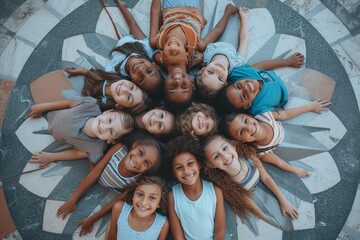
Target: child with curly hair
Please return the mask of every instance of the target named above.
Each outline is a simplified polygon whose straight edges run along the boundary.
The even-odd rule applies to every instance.
[[[203,103],[192,103],[192,105],[188,108],[181,114],[177,117],[176,122],[177,127],[182,134],[186,136],[190,136],[196,139],[201,136],[205,136],[213,133],[217,131],[217,128],[215,110],[211,106]]]
[[[109,230],[105,239],[114,240],[118,239],[157,240],[155,239],[165,240],[169,229],[169,222],[164,215],[167,213],[167,196],[168,192],[164,180],[157,176],[139,176],[126,187],[127,191],[124,201],[119,201],[114,204],[112,211],[111,222],[109,226]],[[159,214],[158,212],[162,213],[163,215]]]
[[[265,184],[268,189],[275,195],[274,201],[278,201],[278,204],[273,204],[272,198],[266,199],[267,202],[275,212],[280,212],[285,218],[287,213],[294,221],[300,216],[297,210],[284,196],[273,179],[267,172],[258,158],[254,149],[241,143],[230,141],[220,135],[212,135],[205,138],[203,145],[203,150],[205,157],[205,172],[211,181],[220,186],[224,193],[224,197],[236,214],[244,218],[250,212],[262,219],[272,224],[276,225],[272,220],[277,217],[271,216],[268,211],[266,215],[258,208],[264,204],[263,202],[259,202],[259,207],[256,206],[250,197],[250,193],[257,185],[259,181]],[[278,221],[276,222],[286,224],[286,221]],[[286,230],[286,225],[280,227]],[[279,208],[274,207],[279,206]]]

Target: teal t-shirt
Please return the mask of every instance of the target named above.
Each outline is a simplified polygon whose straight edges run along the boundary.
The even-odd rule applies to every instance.
[[[232,84],[232,83],[246,79],[253,79],[257,80],[262,81],[263,85],[261,90],[255,98],[252,103],[251,108],[247,109],[250,114],[254,116],[269,111],[274,111],[276,108],[284,106],[288,100],[288,93],[286,87],[283,82],[274,72],[270,71],[262,70],[248,67],[248,65],[243,65],[245,66],[236,67],[230,74],[228,78],[228,84]]]

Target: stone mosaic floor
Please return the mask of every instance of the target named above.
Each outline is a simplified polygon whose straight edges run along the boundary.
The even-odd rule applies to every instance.
[[[286,122],[287,138],[277,153],[292,164],[306,168],[312,175],[306,179],[285,179],[275,170],[269,169],[276,181],[287,181],[288,186],[281,189],[284,194],[300,196],[301,201],[295,202],[301,215],[301,219],[289,223],[290,231],[283,231],[260,221],[245,224],[230,211],[227,215],[227,239],[360,239],[360,189],[359,185],[360,167],[360,116],[359,112],[360,92],[360,0],[354,0],[256,0],[234,1],[237,6],[247,6],[252,8],[249,19],[251,42],[248,57],[250,63],[266,59],[284,58],[298,51],[306,55],[306,65],[300,69],[283,68],[276,71],[286,82],[291,98],[286,107],[292,107],[317,98],[331,99],[332,103],[329,111],[320,115],[306,114]],[[78,239],[77,222],[98,209],[115,196],[97,185],[79,202],[77,210],[64,221],[55,217],[56,209],[68,199],[88,171],[87,161],[58,162],[43,170],[30,172],[37,167],[27,163],[32,152],[45,149],[53,151],[59,147],[52,137],[40,132],[48,126],[45,119],[25,120],[26,111],[31,104],[53,100],[78,97],[81,86],[79,79],[74,78],[68,79],[60,70],[65,67],[78,66],[87,68],[104,66],[108,58],[108,53],[117,40],[107,17],[98,0],[0,0],[0,116],[2,121],[0,167],[0,239]],[[130,0],[125,1],[145,33],[149,32],[149,12],[151,0]],[[204,0],[204,15],[208,21],[205,32],[218,21],[228,1],[224,0]],[[221,40],[237,45],[238,20],[232,17]],[[128,34],[128,29],[114,3],[110,1],[108,9],[122,35]],[[83,239],[103,239],[105,226],[109,218],[105,217],[96,224],[92,233]],[[295,192],[291,186],[302,185],[302,191]]]

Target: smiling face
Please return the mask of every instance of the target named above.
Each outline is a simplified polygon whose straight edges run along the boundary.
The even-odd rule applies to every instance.
[[[222,60],[218,59],[211,62],[205,67],[201,70],[201,80],[203,84],[204,85],[205,85],[210,89],[214,91],[218,91],[222,89],[225,85],[227,81],[228,71],[226,63]]]
[[[133,204],[133,209],[138,216],[141,217],[147,217],[154,213],[156,209],[160,207],[161,195],[162,194],[160,186],[156,184],[144,184],[136,187],[132,200]]]
[[[161,83],[162,77],[161,79],[161,74],[159,68],[153,63],[144,58],[134,57],[132,57],[128,60],[126,65],[129,65],[129,73],[130,77],[135,84],[141,88],[146,91],[152,91],[156,89]]]
[[[201,112],[197,112],[192,119],[191,124],[191,125],[193,129],[193,134],[197,136],[203,136],[213,131],[215,127],[215,120],[208,116],[206,116],[203,112],[199,111]]]
[[[189,102],[191,100],[193,92],[193,81],[188,75],[186,71],[186,70],[179,68],[175,68],[172,72],[168,74],[168,76],[165,81],[165,86],[166,96],[167,100],[171,102],[171,103],[180,104]]]
[[[180,183],[184,185],[193,185],[199,181],[200,179],[200,167],[199,163],[196,158],[193,154],[188,152],[184,152],[177,155],[173,158],[172,165],[173,174]]]
[[[122,118],[123,120],[121,113],[117,112],[112,112],[111,110],[107,110],[109,111],[106,111],[102,114],[96,117],[92,123],[91,128],[94,134],[95,134],[97,138],[108,141],[108,143],[112,143],[115,140],[119,138],[125,133],[129,130],[125,128],[123,123],[122,122]]]
[[[111,95],[118,106],[125,109],[130,108],[136,105],[141,103],[143,101],[144,97],[142,90],[137,86],[133,83],[127,80],[120,80],[110,85],[110,91]]]
[[[253,142],[257,140],[262,134],[262,129],[259,125],[259,122],[254,118],[248,115],[244,114],[239,114],[230,122],[229,127],[229,132],[232,137],[237,140],[243,142]]]
[[[134,144],[132,149],[128,153],[125,158],[124,166],[127,170],[132,172],[136,174],[139,173],[144,173],[155,167],[160,160],[159,159],[159,152],[158,152],[156,147],[151,145],[138,144]]]
[[[242,108],[246,109],[250,107],[252,102],[260,91],[260,83],[258,80],[244,79],[246,80],[241,80],[230,85],[226,90],[226,95],[229,101],[236,109],[240,109]]]
[[[174,126],[174,115],[168,111],[160,109],[154,109],[149,111],[142,117],[142,121],[147,131],[151,133],[156,135],[167,134],[171,132]]]
[[[205,150],[205,156],[208,161],[208,166],[212,168],[218,168],[224,171],[228,172],[239,167],[238,155],[234,146],[227,141],[221,137],[219,136],[214,139],[206,145]]]
[[[163,60],[165,65],[172,65],[176,64],[180,62],[186,62],[188,53],[187,52],[184,43],[179,40],[179,39],[175,37],[172,37],[168,38],[166,43],[163,49]]]

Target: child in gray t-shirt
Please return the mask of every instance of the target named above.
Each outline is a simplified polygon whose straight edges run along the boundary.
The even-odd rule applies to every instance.
[[[132,130],[134,121],[129,113],[116,110],[109,110],[102,113],[95,99],[91,97],[85,97],[80,102],[67,100],[49,103],[34,104],[31,108],[28,117],[41,117],[44,112],[52,111],[47,114],[49,126],[48,129],[55,139],[58,141],[72,145],[73,149],[55,153],[45,152],[34,153],[30,161],[33,163],[40,163],[40,167],[44,167],[51,162],[58,160],[71,160],[82,159],[87,157],[92,163],[96,163],[100,160],[107,148],[107,144],[114,144],[116,139],[120,138],[123,135]]]

